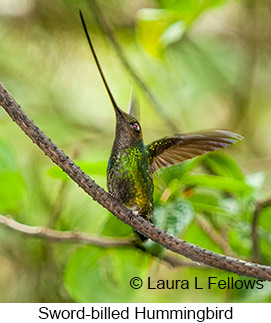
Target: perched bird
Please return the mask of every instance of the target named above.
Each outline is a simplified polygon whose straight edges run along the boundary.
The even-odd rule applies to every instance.
[[[107,170],[107,184],[109,193],[119,201],[139,215],[150,221],[153,209],[153,173],[159,169],[177,164],[189,159],[226,147],[243,139],[241,135],[229,131],[221,130],[212,130],[193,133],[176,134],[172,136],[166,137],[156,140],[146,146],[143,141],[142,130],[139,122],[132,114],[134,101],[130,99],[130,106],[129,113],[126,113],[119,108],[111,92],[104,75],[90,38],[81,10],[80,15],[86,36],[95,61],[100,74],[114,109],[116,117],[116,128],[115,137]],[[141,235],[139,235],[142,241],[147,239]]]

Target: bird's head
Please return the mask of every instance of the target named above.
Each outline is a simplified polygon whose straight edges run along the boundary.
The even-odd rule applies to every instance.
[[[132,108],[134,104],[130,104],[129,114],[120,109],[117,105],[113,105],[115,111],[116,117],[116,135],[115,144],[117,140],[118,142],[119,140],[119,146],[125,147],[125,146],[129,147],[142,141],[143,139],[142,133],[141,126],[137,118],[132,115],[134,111]],[[129,102],[133,102],[132,100]]]

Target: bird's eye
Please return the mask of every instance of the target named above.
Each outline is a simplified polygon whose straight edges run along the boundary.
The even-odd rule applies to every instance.
[[[134,130],[139,131],[140,131],[140,127],[138,123],[136,122],[135,122],[131,124]]]

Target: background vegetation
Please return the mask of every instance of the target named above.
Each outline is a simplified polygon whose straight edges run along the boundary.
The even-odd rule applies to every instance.
[[[269,0],[185,0],[97,1],[105,20],[114,31],[116,38],[132,67],[155,96],[163,110],[157,108],[122,64],[106,35],[100,30],[91,0],[72,1],[68,0],[0,0],[0,80],[40,128],[102,186],[106,187],[106,165],[110,153],[115,124],[113,111],[89,51],[78,15],[79,8],[84,12],[97,52],[114,95],[123,109],[128,106],[131,84],[139,99],[141,108],[141,122],[146,143],[172,133],[174,127],[181,131],[217,128],[233,130],[244,135],[245,141],[225,151],[199,158],[165,170],[156,176],[155,203],[155,215],[156,223],[173,234],[207,249],[268,265],[271,261],[271,208],[267,205],[261,210],[261,202],[271,198],[271,169],[270,110],[271,92],[271,4]],[[271,284],[267,282],[262,290],[164,290],[130,289],[129,282],[132,277],[159,279],[186,279],[192,281],[196,275],[204,286],[207,276],[218,276],[221,280],[234,275],[218,270],[190,266],[175,267],[135,248],[106,248],[57,243],[26,237],[0,225],[0,302],[101,302],[105,301],[162,302],[266,302],[271,300]],[[131,236],[131,229],[112,216],[63,175],[0,109],[0,214],[8,215],[25,224],[51,227],[60,230],[76,230],[109,237]],[[149,241],[148,250],[155,250],[155,246]],[[255,214],[259,218],[255,226]]]

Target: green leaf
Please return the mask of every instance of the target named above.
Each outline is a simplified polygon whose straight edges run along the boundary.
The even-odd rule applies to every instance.
[[[231,246],[235,252],[239,255],[246,256],[244,257],[249,257],[251,253],[252,242],[251,237],[251,224],[245,221],[239,221],[235,223],[234,224],[234,225],[230,231],[229,234],[229,239]]]
[[[241,169],[237,163],[236,164],[235,160],[228,155],[221,153],[216,152],[218,153],[208,154],[204,160],[204,164],[210,169],[211,169],[214,174],[221,176],[229,177],[237,179],[242,180],[244,179],[244,175]]]
[[[20,206],[22,200],[25,187],[24,181],[16,162],[14,155],[10,148],[4,142],[0,141],[0,184],[1,182],[0,189],[0,208],[2,212],[16,212]]]
[[[82,161],[78,161],[78,165],[85,173],[95,175],[106,176],[107,164],[109,164],[105,161],[91,162]]]
[[[194,218],[194,210],[190,202],[184,199],[180,199],[175,202],[169,204],[166,208],[167,215],[166,220],[166,225],[165,229],[168,233],[173,235],[174,236],[178,236],[182,234],[188,227]]]
[[[192,186],[203,186],[217,189],[229,192],[236,193],[244,193],[248,194],[252,192],[253,192],[253,188],[247,184],[243,181],[231,178],[228,178],[224,177],[205,174],[185,174],[187,175],[183,177],[182,182],[187,185]]]
[[[162,9],[149,8],[145,8],[138,11],[137,20],[137,35],[140,42],[148,53],[154,56],[160,57],[165,47],[181,39],[189,26],[196,20],[199,15],[203,13],[207,9],[216,6],[224,2],[226,0],[207,0],[203,1],[199,0],[187,0],[183,1],[165,0],[159,0],[157,1]]]
[[[218,214],[225,216],[232,213],[229,213],[229,209],[223,205],[223,203],[222,196],[219,194],[215,194],[215,192],[196,192],[191,196],[189,200],[192,204],[196,212],[200,212],[198,213],[204,212]]]
[[[57,166],[52,166],[52,167],[48,169],[46,173],[52,178],[57,179],[59,179],[63,181],[66,181],[70,179],[68,175],[60,168]]]
[[[185,32],[187,27],[185,23],[182,21],[178,21],[172,24],[167,28],[165,30],[161,35],[160,38],[161,44],[164,46],[162,47],[166,47],[176,42],[182,38]]]
[[[12,171],[16,171],[17,169],[17,165],[13,154],[10,148],[5,142],[1,141],[0,142],[0,172]]]
[[[156,179],[158,176],[158,180],[162,180],[166,186],[168,186],[170,182],[177,179],[181,180],[186,173],[192,170],[198,166],[200,164],[202,157],[199,157],[192,159],[184,162],[180,164],[176,165],[166,168],[162,169],[155,173],[154,179]]]
[[[194,210],[189,200],[183,198],[179,198],[179,199],[172,202],[168,202],[160,206],[155,207],[152,217],[152,222],[157,226],[161,228],[174,236],[178,236],[183,233],[194,218]]]
[[[191,16],[192,15],[199,11],[203,11],[203,9],[205,9],[217,6],[222,4],[228,0],[187,0],[183,1],[175,0],[156,0],[160,6],[160,7],[174,11],[177,11],[183,13],[185,12],[186,14]]]
[[[103,228],[101,232],[101,235],[104,236],[119,237],[128,236],[132,234],[132,230],[130,226],[124,223],[111,214],[109,214],[109,217]]]
[[[228,0],[205,0],[203,4],[203,6],[205,9],[219,6],[223,4],[223,3],[227,1]]]
[[[149,266],[152,258],[147,254],[135,249],[107,249],[88,246],[79,248],[72,256],[66,267],[64,275],[64,280],[67,291],[72,298],[78,302],[125,302],[132,301],[135,296],[139,294],[139,290],[133,290],[130,286],[130,279],[134,277],[139,277],[144,280],[147,275]]]
[[[155,207],[152,217],[152,222],[157,226],[161,228],[170,234],[174,236],[179,236],[188,228],[189,224],[193,221],[194,217],[194,210],[190,202],[180,197],[177,201],[166,203],[162,206]],[[144,245],[147,251],[158,256],[161,256],[165,248],[149,239]]]
[[[138,11],[137,18],[137,35],[138,39],[146,51],[152,55],[160,57],[163,47],[163,41],[162,36],[168,27],[172,24],[178,21],[176,14],[166,10],[149,8],[145,8]]]
[[[107,162],[103,161],[96,162],[76,161],[76,164],[86,173],[90,175],[106,176],[106,174]],[[66,173],[61,170],[58,166],[52,166],[47,172],[48,175],[53,178],[58,179],[64,180],[68,180],[69,178]]]
[[[1,212],[12,212],[14,211],[16,213],[22,202],[25,187],[23,179],[19,171],[6,171],[6,172],[2,170],[0,173],[0,208]]]

